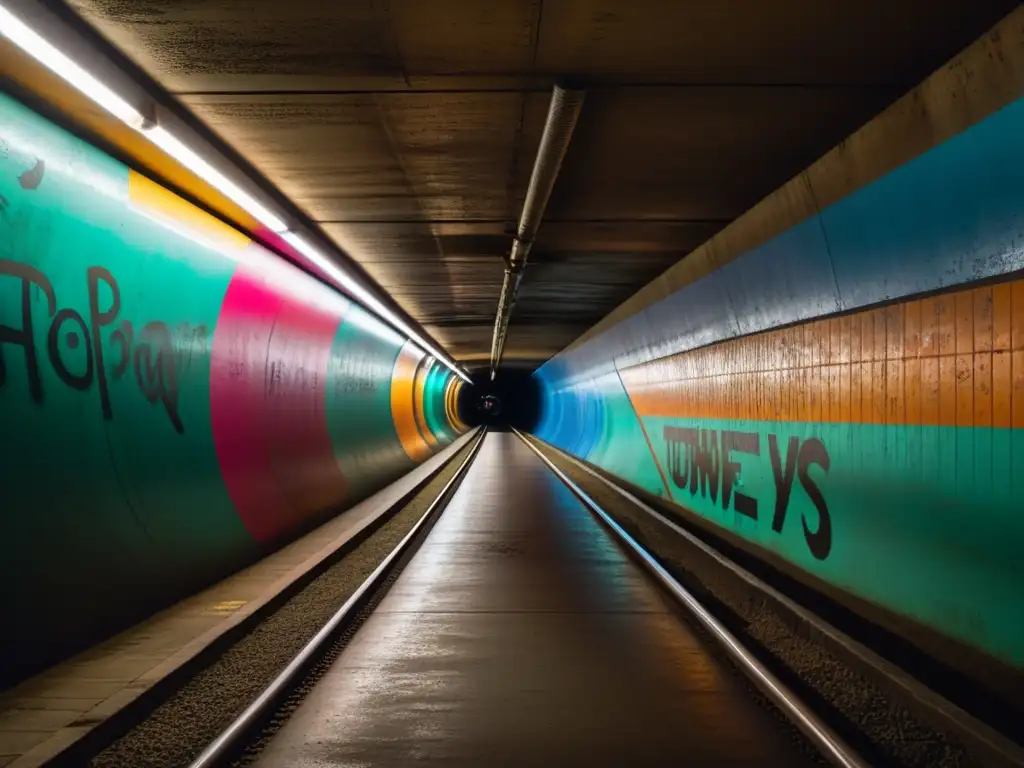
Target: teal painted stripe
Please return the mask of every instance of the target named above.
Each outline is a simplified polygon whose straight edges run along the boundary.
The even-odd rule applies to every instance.
[[[353,502],[412,468],[414,464],[403,449],[391,411],[391,376],[403,342],[400,337],[360,307],[353,305],[348,311],[338,329],[330,357],[326,398],[326,419],[337,461],[348,483],[349,501]]]
[[[435,360],[431,360],[431,367],[427,374],[424,387],[424,405],[425,419],[429,429],[438,442],[443,445],[449,443],[454,439],[449,430],[445,410],[444,391],[447,369]]]
[[[1024,565],[1016,545],[1024,536],[1024,519],[1009,484],[1024,475],[1024,437],[1021,430],[947,427],[902,427],[875,425],[648,418],[644,422],[659,460],[669,476],[674,500],[711,521],[772,552],[829,583],[988,652],[1018,667],[1024,662]],[[723,453],[724,438],[743,448]],[[635,441],[622,441],[620,451],[638,450]]]
[[[20,441],[0,468],[6,514],[0,517],[0,539],[13,547],[8,563],[53,551],[65,552],[64,566],[91,581],[101,571],[127,573],[142,584],[160,568],[179,569],[194,579],[199,564],[250,545],[222,481],[212,438],[209,409],[210,350],[221,304],[234,270],[234,262],[193,239],[128,207],[128,168],[0,94],[0,256],[9,266],[0,270],[0,328],[24,332],[22,280],[11,265],[36,270],[27,302],[36,361],[29,365],[25,345],[9,337],[0,347],[6,374],[0,385],[0,424]],[[45,558],[14,570],[19,581],[33,582],[32,572],[52,566]],[[30,391],[32,370],[40,377],[37,396]],[[56,343],[56,355],[47,353],[51,332]],[[169,483],[170,477],[189,477],[189,483]],[[152,402],[140,382],[155,389]]]
[[[126,616],[136,616],[242,562],[257,549],[237,515],[220,474],[210,420],[210,357],[214,330],[235,263],[177,229],[155,221],[129,206],[129,169],[6,96],[0,94],[0,423],[5,445],[0,470],[0,606],[13,615],[20,630],[4,642],[6,659],[19,662],[77,635],[71,628],[114,626]]]

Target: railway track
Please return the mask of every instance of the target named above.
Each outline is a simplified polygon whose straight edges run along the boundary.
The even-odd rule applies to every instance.
[[[631,515],[641,515],[698,549],[753,590],[785,604],[786,599],[646,504],[581,463],[517,432],[518,438],[583,505],[613,539],[677,607],[684,622],[694,625],[705,642],[714,646],[715,659],[743,675],[761,704],[786,724],[783,730],[806,741],[804,755],[813,754],[809,761],[853,768],[874,765],[1021,765],[1020,753],[1014,744],[930,692],[910,686],[910,693],[926,713],[927,726],[940,733],[910,734],[909,739],[930,742],[932,751],[890,748],[858,730],[856,719],[791,681],[750,637],[732,628],[736,623],[722,618],[723,604],[715,599],[707,600],[685,585],[659,555],[647,547],[635,519],[622,521],[621,504],[629,504]],[[413,521],[406,520],[401,537],[390,535],[388,552],[379,554],[373,569],[286,663],[213,737],[193,738],[190,747],[173,750],[145,749],[146,722],[94,757],[90,764],[107,768],[123,765],[184,766],[203,768],[231,765],[241,766],[260,762],[264,752],[333,667],[360,628],[367,621],[419,549],[470,472],[484,442],[484,431],[456,456],[424,492],[432,498],[424,511],[422,501]],[[838,642],[836,631],[810,616],[802,619],[814,622],[815,630]],[[871,686],[871,681],[853,680],[856,685]],[[518,492],[514,480],[510,493]],[[788,603],[788,610],[801,610]]]
[[[524,434],[515,432],[547,466],[584,504],[661,586],[671,594],[688,615],[698,622],[725,651],[733,662],[790,722],[801,731],[829,763],[844,768],[866,768],[869,764],[831,726],[770,670],[691,593],[607,512],[590,496],[551,461]]]
[[[346,603],[259,696],[191,762],[190,768],[211,768],[224,765],[247,765],[257,760],[262,749],[295,711],[326,670],[335,662],[354,633],[370,614],[406,564],[452,494],[448,492],[468,470],[479,443],[424,517]],[[631,554],[646,565],[650,573],[686,611],[698,619],[735,662],[818,750],[826,762],[848,768],[862,768],[868,765],[851,747],[765,667],[687,591],[677,582],[602,509],[523,436],[519,435],[556,477],[572,490]]]
[[[911,766],[1023,766],[1024,754],[1010,716],[992,720],[943,694],[948,690],[963,692],[961,680],[944,678],[928,659],[914,659],[903,645],[860,620],[843,615],[856,631],[856,636],[826,618],[838,612],[825,599],[804,589],[792,589],[788,579],[763,566],[755,573],[734,557],[731,548],[655,507],[589,465],[533,437],[521,436],[615,533],[637,547],[636,556],[684,590],[706,611],[737,640],[756,665],[772,670],[794,698],[824,721],[868,764]],[[756,669],[737,659],[737,665],[762,689]],[[894,661],[909,658],[918,663],[907,668]],[[964,698],[977,693],[969,688]],[[799,714],[788,713],[798,723]],[[821,612],[807,606],[816,603]]]
[[[374,570],[252,703],[191,762],[190,768],[212,768],[230,763],[245,764],[257,756],[264,742],[270,739],[284,720],[322,673],[337,657],[408,563],[469,470],[486,436],[487,429],[482,429],[466,456],[452,459],[459,466],[427,509],[400,541],[381,561]]]
[[[55,766],[93,766],[97,768],[161,768],[187,765],[270,685],[336,614],[341,603],[346,604],[348,615],[356,615],[373,595],[366,582],[380,575],[382,563],[399,549],[408,549],[413,531],[425,528],[443,505],[440,501],[456,489],[482,439],[482,430],[436,471],[424,479],[377,517],[375,522],[248,623],[225,644],[210,649],[188,672],[137,704],[119,718],[96,729],[95,735],[50,761]]]

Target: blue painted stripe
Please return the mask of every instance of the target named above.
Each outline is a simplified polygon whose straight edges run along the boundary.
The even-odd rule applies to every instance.
[[[1022,98],[954,137],[723,267],[621,322],[578,347],[558,354],[540,370],[571,372],[575,375],[595,377],[615,369],[635,365],[744,334],[1024,270],[1024,102]]]

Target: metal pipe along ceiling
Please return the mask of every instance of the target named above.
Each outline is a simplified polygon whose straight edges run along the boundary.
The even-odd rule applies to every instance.
[[[495,322],[490,363],[491,379],[493,381],[502,356],[510,318],[528,256],[560,169],[583,103],[585,91],[566,89],[556,85],[553,90],[546,121],[535,161],[517,230],[507,262]]]

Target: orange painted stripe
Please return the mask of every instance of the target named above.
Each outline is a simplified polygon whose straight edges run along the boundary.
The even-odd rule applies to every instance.
[[[622,381],[638,413],[643,417],[706,418],[919,425],[1024,427],[1024,279],[996,285],[962,290],[735,339],[622,370]]]
[[[470,427],[467,423],[461,419],[459,405],[461,398],[461,393],[465,385],[463,381],[457,379],[455,390],[453,397],[454,405],[454,412],[460,431],[464,432]]]
[[[246,235],[141,174],[130,169],[129,174],[129,199],[133,208],[174,228],[184,234],[208,243],[219,250],[243,250],[253,241]]]
[[[410,343],[406,343],[401,350],[394,366],[391,387],[391,410],[396,430],[406,452],[414,461],[419,462],[429,457],[431,453],[430,448],[423,438],[417,425],[414,406],[416,373],[425,354]]]
[[[417,424],[423,437],[431,448],[438,446],[438,440],[431,430],[425,418],[425,386],[427,377],[435,362],[433,359],[425,359],[416,372],[415,381],[414,410]]]
[[[445,409],[446,419],[450,428],[459,432],[457,417],[455,411],[455,402],[454,398],[456,378],[451,377],[446,381],[445,388]]]
[[[459,417],[458,408],[459,395],[464,382],[457,377],[453,376],[449,383],[449,418],[453,427],[458,433],[466,432],[467,426]]]
[[[460,382],[457,378],[453,377],[449,388],[450,394],[450,405],[451,411],[450,416],[452,424],[456,430],[461,432],[463,428],[461,421],[458,414],[458,395]]]
[[[462,391],[465,385],[464,381],[456,379],[455,391],[453,396],[454,406],[454,412],[460,431],[464,432],[469,429],[469,425],[461,419],[460,415],[459,406]]]

